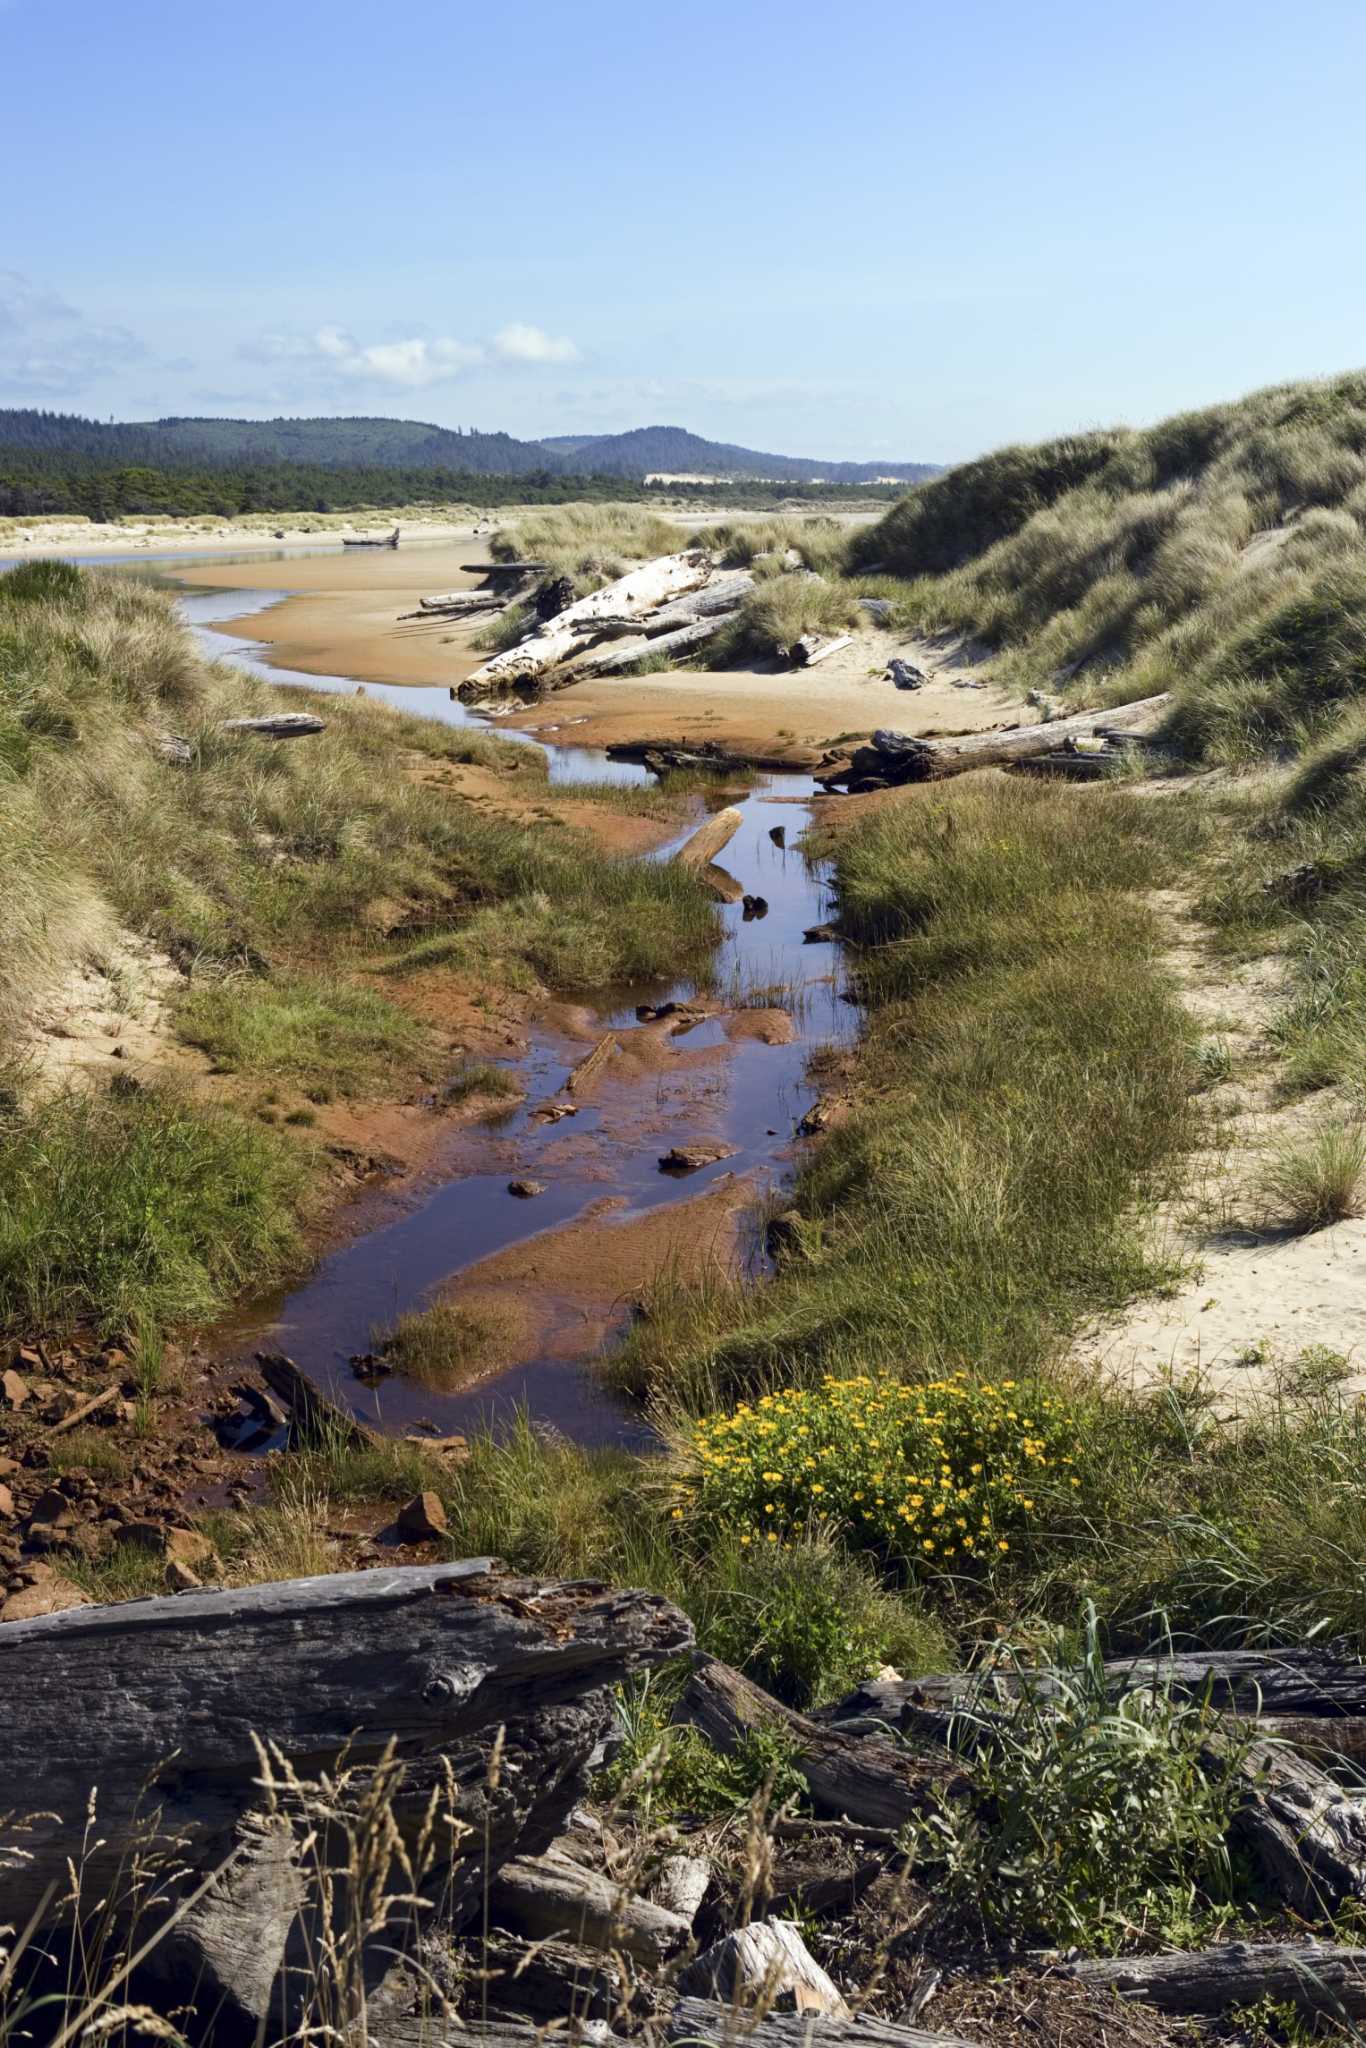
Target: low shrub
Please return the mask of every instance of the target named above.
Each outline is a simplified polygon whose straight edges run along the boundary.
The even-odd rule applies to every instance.
[[[910,1569],[972,1568],[1010,1550],[1010,1538],[1049,1497],[1074,1486],[1075,1431],[1061,1402],[1040,1387],[973,1381],[962,1371],[949,1379],[911,1386],[863,1375],[842,1379],[827,1375],[817,1389],[791,1387],[697,1421],[691,1433],[693,1483],[683,1485],[675,1514],[735,1525],[744,1544],[773,1545],[813,1522],[829,1521]]]

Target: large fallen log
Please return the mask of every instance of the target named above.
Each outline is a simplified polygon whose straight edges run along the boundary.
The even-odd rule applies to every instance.
[[[676,864],[695,870],[705,870],[731,840],[743,821],[743,812],[732,806],[719,811],[706,820],[672,857]]]
[[[808,2012],[770,2013],[757,2020],[752,2012],[738,2011],[723,2003],[685,1996],[675,2005],[667,2026],[667,2039],[673,2048],[746,2048],[844,2048],[978,2048],[978,2044],[962,2037],[898,2025],[865,2014],[852,2019],[838,2019]]]
[[[434,1793],[452,1820],[432,1884],[455,1925],[478,1904],[486,1878],[511,1856],[543,1850],[586,1789],[589,1760],[612,1724],[611,1688],[633,1670],[679,1653],[692,1634],[682,1615],[653,1595],[509,1577],[482,1559],[444,1566],[374,1571],[75,1610],[0,1628],[0,1917],[18,1926],[70,1913],[69,1873],[77,1871],[83,1910],[148,1914],[128,1887],[159,1888],[163,1901],[185,1900],[220,1873],[157,1952],[164,1969],[257,2024],[268,2010],[294,2014],[308,1993],[308,1863],[287,1782],[343,1772],[362,1783],[397,1745],[404,1778],[391,1810],[400,1829],[420,1825]],[[260,1738],[287,1786],[273,1812],[264,1809]],[[333,1786],[334,1813],[343,1822],[347,1794]]]
[[[941,778],[974,769],[1062,751],[1078,736],[1095,734],[1098,723],[1122,730],[1154,724],[1170,699],[1167,692],[1116,710],[1092,710],[1049,721],[936,740],[925,739],[887,729],[875,733],[871,745],[857,749],[847,767],[821,778],[829,785],[851,788],[893,786]]]
[[[1227,1943],[1205,1951],[1074,1963],[1067,1974],[1091,1987],[1110,1989],[1123,1998],[1146,2001],[1168,2012],[1212,2015],[1262,2003],[1291,2004],[1304,2013],[1325,2013],[1348,2019],[1366,2018],[1366,1949],[1295,1942],[1259,1944]]]
[[[710,557],[700,550],[690,550],[649,562],[571,605],[513,647],[494,656],[461,684],[462,694],[475,695],[497,691],[511,682],[537,678],[583,647],[594,636],[597,619],[622,614],[634,616],[656,609],[665,599],[696,587],[710,575]]]
[[[697,1727],[714,1747],[730,1755],[757,1731],[776,1731],[792,1745],[795,1767],[805,1780],[817,1813],[840,1816],[876,1829],[897,1829],[937,1796],[964,1788],[966,1782],[959,1767],[948,1757],[920,1757],[884,1738],[851,1736],[789,1710],[730,1667],[714,1659],[698,1655],[675,1717]]]
[[[737,610],[745,597],[754,587],[754,579],[746,570],[714,577],[697,591],[666,604],[644,616],[616,615],[599,618],[598,630],[606,636],[628,634],[660,635],[703,619],[727,616]]]
[[[1232,1833],[1252,1850],[1270,1887],[1293,1909],[1310,1918],[1334,1913],[1344,1900],[1366,1898],[1366,1810],[1320,1769],[1277,1742],[1255,1742],[1241,1750],[1234,1749],[1242,1793]],[[1219,1734],[1207,1745],[1202,1761],[1210,1775],[1227,1765],[1232,1739]]]
[[[803,636],[794,643],[790,651],[790,657],[794,666],[810,667],[853,644],[853,635],[846,634],[823,640],[820,635],[812,633]]]
[[[643,659],[655,660],[662,656],[671,658],[685,654],[717,637],[727,622],[724,616],[686,624],[658,638],[641,640],[630,645],[590,654],[575,665],[574,677],[599,677],[628,672]]]

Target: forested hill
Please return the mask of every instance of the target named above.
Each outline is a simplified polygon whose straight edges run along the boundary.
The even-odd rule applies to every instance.
[[[292,463],[328,468],[395,467],[409,470],[429,468],[474,475],[520,475],[538,471],[564,472],[579,467],[550,454],[539,444],[519,441],[506,434],[448,429],[427,423],[376,418],[280,418],[263,421],[209,418],[167,418],[152,422],[108,424],[57,413],[0,410],[0,450],[43,456],[77,456],[99,462],[134,463],[164,469]]]
[[[798,481],[866,482],[881,476],[913,483],[938,472],[930,464],[827,462],[771,454],[704,439],[678,427],[656,426],[608,436],[522,441],[508,435],[385,418],[279,418],[268,420],[170,417],[148,422],[105,424],[77,416],[30,410],[0,411],[0,449],[33,455],[79,456],[98,461],[140,464],[163,469],[288,462],[328,468],[378,467],[429,468],[474,475],[618,475],[638,479],[655,472],[716,475]]]
[[[676,426],[651,426],[613,435],[551,437],[542,443],[556,455],[594,473],[639,476],[658,473],[716,475],[798,481],[829,481],[844,484],[887,478],[914,483],[939,473],[936,465],[891,460],[860,463],[789,457],[707,440]]]

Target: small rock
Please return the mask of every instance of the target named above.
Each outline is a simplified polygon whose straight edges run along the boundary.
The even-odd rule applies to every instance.
[[[20,1374],[10,1368],[0,1374],[0,1396],[8,1407],[17,1411],[29,1399],[29,1387]]]
[[[0,1478],[10,1478],[19,1472],[21,1468],[18,1460],[8,1456],[0,1456]]]
[[[660,1171],[675,1174],[690,1173],[735,1155],[738,1147],[719,1141],[703,1141],[698,1143],[675,1146],[658,1160]]]
[[[514,1179],[508,1183],[507,1191],[511,1195],[520,1199],[532,1199],[546,1192],[546,1184],[532,1179]]]
[[[794,1922],[778,1919],[755,1922],[723,1938],[689,1964],[677,1980],[682,1993],[717,2000],[738,2011],[762,2002],[767,2010],[823,2015],[848,2021],[850,2012],[833,1981],[809,1953]]]
[[[15,1622],[33,1619],[92,1603],[89,1596],[72,1582],[56,1574],[52,1574],[9,1595],[0,1609],[0,1623]]]
[[[439,1497],[429,1489],[414,1495],[400,1510],[395,1524],[405,1538],[414,1541],[430,1541],[440,1539],[447,1531],[447,1517]]]
[[[900,659],[894,659],[888,663],[887,673],[898,689],[912,691],[921,689],[928,679],[923,671],[914,665]]]
[[[8,1486],[0,1481],[0,1516],[8,1520],[14,1516],[14,1502],[12,1493]]]
[[[50,1486],[40,1496],[31,1509],[31,1521],[35,1524],[51,1525],[54,1529],[70,1525],[75,1518],[71,1502],[57,1486]]]
[[[165,1574],[165,1584],[171,1593],[200,1589],[204,1583],[188,1564],[173,1556],[168,1561]]]
[[[803,943],[808,944],[827,943],[836,941],[840,935],[834,925],[829,923],[820,923],[804,930],[803,935]]]
[[[207,1537],[197,1531],[145,1521],[126,1522],[118,1529],[116,1541],[175,1561],[192,1569],[208,1562],[214,1555],[212,1544]]]
[[[771,828],[768,835],[773,844],[780,849],[786,849],[786,826],[778,825]]]
[[[759,895],[745,894],[742,900],[742,920],[747,922],[766,917],[769,910],[768,901]]]

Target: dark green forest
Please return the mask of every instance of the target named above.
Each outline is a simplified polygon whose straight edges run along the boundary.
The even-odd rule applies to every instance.
[[[258,421],[177,418],[147,423],[105,423],[39,410],[0,410],[0,516],[80,515],[99,521],[129,515],[228,517],[248,512],[321,512],[457,501],[479,505],[549,502],[588,498],[636,499],[659,494],[642,481],[649,467],[698,469],[727,477],[724,486],[687,488],[689,496],[723,495],[727,502],[770,504],[776,484],[746,478],[743,465],[780,464],[783,498],[841,495],[838,486],[810,480],[818,464],[760,455],[665,428],[559,446],[416,422],[364,418]],[[870,486],[856,475],[876,465],[831,465],[828,472],[851,471],[844,488],[860,497],[896,495],[897,486]]]

